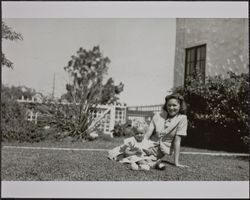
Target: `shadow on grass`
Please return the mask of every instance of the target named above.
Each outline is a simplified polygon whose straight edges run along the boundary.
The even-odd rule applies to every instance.
[[[192,142],[186,142],[184,141],[182,145],[182,146],[187,147],[199,149],[203,149],[215,151],[223,151],[231,153],[249,153],[249,146],[247,145],[237,145],[231,144],[233,145],[217,144],[208,144],[200,142],[200,143],[195,142],[191,143]]]
[[[237,156],[236,158],[239,160],[246,161],[250,161],[250,157],[249,156],[247,157]]]
[[[205,131],[201,129],[197,130],[190,130],[187,137],[183,137],[182,142],[182,146],[200,149],[203,149],[217,151],[223,151],[233,153],[249,153],[249,144],[245,143],[244,142],[240,137],[239,135],[230,133],[231,130],[226,130],[224,129],[220,130],[216,130],[216,132],[209,131]]]
[[[173,166],[175,166],[174,163],[170,162],[166,160],[162,160],[162,163],[167,164]]]

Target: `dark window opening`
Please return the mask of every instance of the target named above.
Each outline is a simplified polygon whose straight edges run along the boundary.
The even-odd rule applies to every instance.
[[[186,49],[185,66],[185,74],[184,85],[186,85],[187,84],[189,79],[194,79],[198,80],[199,78],[204,84],[205,80],[205,74],[206,56],[206,44],[202,45],[201,45],[189,48]]]

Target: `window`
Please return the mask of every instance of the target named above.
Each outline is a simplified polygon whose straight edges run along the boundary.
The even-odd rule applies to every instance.
[[[185,78],[184,82],[185,86],[187,83],[187,79],[190,78],[198,79],[198,76],[200,73],[201,79],[204,83],[205,81],[205,72],[206,54],[206,44],[202,45],[189,48],[186,49],[185,68]]]

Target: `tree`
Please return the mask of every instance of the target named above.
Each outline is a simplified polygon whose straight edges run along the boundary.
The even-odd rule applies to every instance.
[[[87,131],[93,119],[91,111],[92,112],[100,101],[101,99],[102,86],[103,76],[107,71],[110,60],[108,57],[104,57],[101,52],[99,46],[94,46],[92,50],[86,50],[82,48],[79,49],[76,56],[72,56],[66,67],[64,67],[65,71],[68,72],[72,79],[72,83],[66,85],[67,92],[73,101],[73,116],[70,120],[73,122],[72,131],[71,129],[72,136],[76,136],[82,139],[87,137],[88,131]]]
[[[86,50],[82,48],[78,50],[76,55],[73,55],[64,70],[70,75],[72,82],[66,85],[67,93],[63,97],[71,103],[69,107],[68,105],[60,106],[58,105],[54,110],[56,115],[51,121],[65,131],[69,131],[69,136],[75,137],[79,139],[83,139],[87,138],[89,134],[92,130],[90,126],[93,121],[94,117],[93,112],[95,112],[98,104],[102,101],[103,77],[107,72],[110,61],[109,57],[104,57],[101,52],[99,46],[95,46],[90,50]],[[118,89],[116,89],[116,93],[118,93]]]
[[[21,99],[22,97],[31,99],[37,92],[36,93],[35,89],[29,88],[25,86],[13,86],[9,87],[5,85],[2,85],[1,94],[2,92],[3,97],[6,97],[7,101],[12,100],[16,101],[17,99]]]
[[[2,39],[4,39],[14,41],[19,40],[23,40],[23,38],[21,34],[16,32],[12,30],[12,28],[6,25],[5,22],[2,21]],[[6,58],[4,53],[2,52],[1,58],[2,60],[2,67],[5,66],[13,69],[13,64],[10,60]]]
[[[109,104],[118,103],[119,97],[116,95],[118,95],[123,91],[124,85],[123,83],[119,83],[119,85],[114,85],[114,80],[111,78],[109,78],[106,83],[107,84],[104,84],[102,88],[101,99],[100,103],[103,104]]]
[[[124,85],[123,83],[119,83],[119,85],[115,85],[114,82],[115,81],[111,78],[109,78],[105,84],[101,86],[101,99],[99,103],[102,104],[111,104],[118,103],[119,105],[119,99],[118,95],[123,91]],[[72,94],[71,96],[70,93],[67,92],[61,96],[61,100],[65,100],[69,102],[73,102]]]
[[[72,99],[74,103],[79,103],[85,105],[85,106],[98,103],[100,102],[101,98],[103,76],[107,71],[110,60],[108,57],[105,57],[101,54],[99,46],[95,46],[93,49],[88,51],[82,48],[77,51],[77,56],[72,56],[68,64],[64,69],[70,75],[73,80],[71,84],[67,84],[66,87],[67,92]]]

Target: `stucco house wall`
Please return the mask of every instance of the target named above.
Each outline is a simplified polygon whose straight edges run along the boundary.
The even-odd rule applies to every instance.
[[[206,63],[205,76],[212,76],[220,74],[225,77],[228,71],[232,71],[239,74],[244,72],[248,72],[249,68],[248,41],[249,43],[248,28],[248,19],[238,18],[240,19],[214,19],[210,18],[206,19],[188,19],[176,19],[176,47],[175,54],[174,77],[174,87],[184,85],[185,61],[185,48],[206,44],[207,45],[206,54]]]

